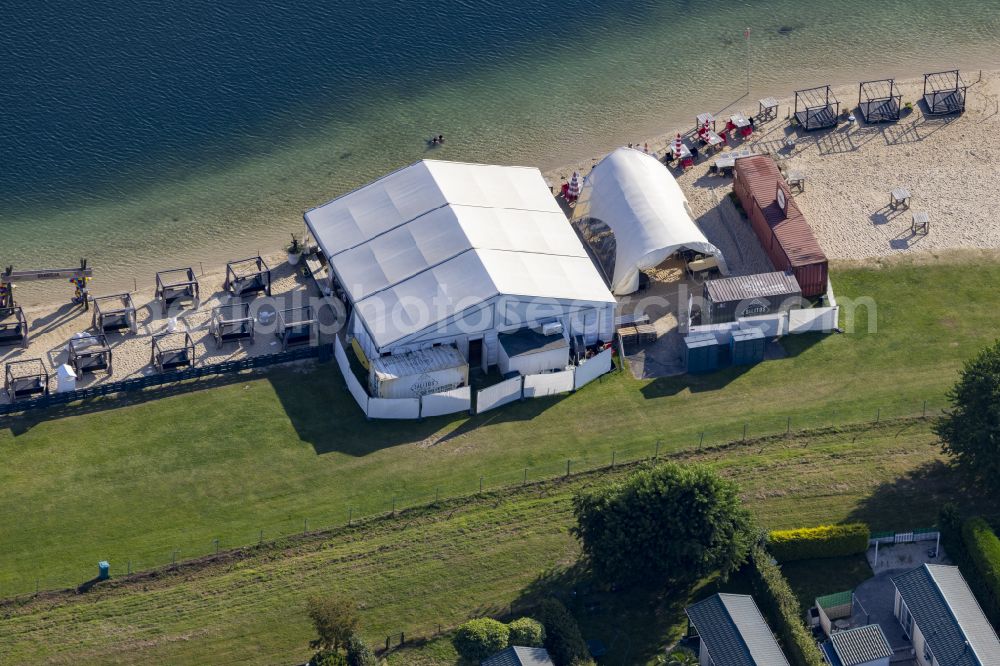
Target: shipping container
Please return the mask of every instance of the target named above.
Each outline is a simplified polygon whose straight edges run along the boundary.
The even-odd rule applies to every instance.
[[[811,298],[824,294],[827,288],[828,262],[808,223],[796,204],[773,159],[768,156],[757,155],[737,159],[734,168],[734,190],[756,234],[774,266],[779,271],[792,270],[804,295]]]
[[[733,365],[749,365],[758,363],[764,360],[765,346],[765,334],[761,329],[755,328],[733,330],[731,334],[730,349],[731,361]]]
[[[800,287],[793,273],[789,271],[737,276],[706,281],[704,288],[704,302],[702,310],[702,324],[714,324],[731,322],[743,317],[775,314],[802,307],[802,296]]]
[[[690,335],[684,338],[685,348],[685,357],[687,372],[691,374],[700,374],[716,371],[719,366],[719,345],[714,335],[710,333]]]
[[[372,358],[369,380],[372,395],[381,398],[415,398],[431,393],[441,392],[468,385],[469,366],[459,350],[451,345],[440,345],[429,348],[406,353]]]

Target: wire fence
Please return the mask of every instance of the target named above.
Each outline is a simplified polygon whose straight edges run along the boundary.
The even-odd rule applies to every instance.
[[[778,441],[807,433],[937,416],[948,405],[942,397],[934,401],[901,402],[888,407],[860,410],[831,411],[807,416],[778,416],[750,421],[722,424],[648,440],[627,443],[610,449],[577,451],[570,457],[538,464],[486,471],[461,478],[447,477],[441,482],[402,482],[399,490],[379,496],[359,491],[355,501],[345,504],[340,511],[322,511],[260,524],[252,529],[221,529],[213,536],[148,546],[142,553],[126,554],[109,552],[106,558],[112,577],[137,574],[188,564],[198,559],[226,556],[226,552],[240,548],[266,546],[379,518],[392,517],[404,510],[427,507],[484,493],[514,489],[520,486],[653,460],[708,453],[748,442],[757,442],[766,447],[771,439]],[[19,598],[56,590],[75,589],[94,584],[99,564],[96,558],[90,565],[67,567],[66,574],[33,578],[0,578],[0,599]]]

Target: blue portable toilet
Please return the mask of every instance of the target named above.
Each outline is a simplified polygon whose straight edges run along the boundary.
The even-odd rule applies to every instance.
[[[764,360],[765,338],[763,330],[758,328],[743,329],[733,330],[731,334],[730,348],[733,365],[749,365],[758,363]]]
[[[98,565],[99,567],[99,573],[98,580],[107,580],[110,576],[109,572],[110,566],[108,561],[100,561]]]
[[[719,368],[718,343],[714,335],[710,333],[691,334],[684,338],[685,348],[685,359],[687,372],[691,374],[701,374],[715,371]]]

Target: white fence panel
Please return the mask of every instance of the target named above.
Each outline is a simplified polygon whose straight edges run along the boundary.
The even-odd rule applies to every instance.
[[[369,397],[366,391],[352,371],[345,350],[338,335],[335,339],[335,356],[339,367],[350,392],[355,399],[361,409],[368,415],[368,407]]]
[[[838,324],[838,307],[822,307],[794,310],[789,312],[789,333],[824,332],[834,331]]]
[[[524,376],[523,394],[525,398],[534,398],[574,391],[574,370],[567,370],[553,373],[532,374]]]
[[[398,398],[390,399],[373,397],[368,400],[368,417],[375,419],[420,419],[420,398]]]
[[[477,392],[476,405],[476,413],[478,414],[500,406],[520,399],[522,392],[522,378],[519,376],[504,381]]]
[[[772,338],[782,336],[788,332],[789,324],[789,312],[783,312],[777,314],[743,317],[738,320],[739,329],[757,328],[762,330],[767,338]]]
[[[471,406],[471,387],[467,386],[444,392],[427,394],[421,397],[421,417],[431,417],[468,411]]]
[[[595,356],[587,360],[575,369],[574,378],[574,388],[579,389],[594,380],[598,377],[611,371],[612,365],[612,349],[606,349]]]

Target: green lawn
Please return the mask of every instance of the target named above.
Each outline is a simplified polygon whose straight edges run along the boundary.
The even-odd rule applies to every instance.
[[[549,592],[565,595],[588,637],[601,639],[610,649],[606,665],[645,663],[684,632],[683,605],[716,589],[715,583],[680,594],[624,594],[600,587],[575,565],[580,550],[568,530],[573,524],[570,499],[574,492],[601,479],[624,472],[619,468],[448,502],[302,540],[238,553],[224,559],[95,588],[86,594],[57,594],[0,606],[0,654],[13,663],[71,660],[75,663],[203,663],[208,654],[215,663],[291,663],[308,658],[309,623],[304,615],[304,597],[319,592],[344,591],[361,601],[364,633],[374,645],[384,645],[385,636],[403,631],[410,638],[432,635],[476,615],[507,612]],[[707,463],[742,484],[745,501],[767,529],[844,520],[868,520],[875,529],[933,524],[940,500],[973,501],[954,491],[955,484],[926,421],[918,419],[738,443],[718,450],[674,454],[674,460]],[[454,658],[445,642],[394,655],[393,664],[454,664]],[[724,588],[745,591],[735,579]]]
[[[312,371],[284,369],[259,378],[110,409],[96,406],[8,420],[0,428],[0,512],[9,519],[0,522],[0,597],[41,589],[78,584],[95,574],[97,560],[108,559],[115,573],[214,552],[216,538],[223,549],[284,534],[346,522],[349,514],[366,515],[433,499],[508,484],[565,473],[568,458],[573,470],[619,461],[650,455],[658,441],[664,453],[741,438],[746,423],[750,436],[785,431],[789,416],[793,429],[864,420],[920,413],[926,400],[931,412],[944,406],[944,394],[961,362],[991,340],[1000,321],[989,285],[1000,282],[1000,263],[970,267],[957,262],[835,271],[834,278],[839,298],[871,297],[877,305],[877,332],[868,334],[866,312],[861,311],[857,333],[824,337],[800,336],[787,340],[788,358],[708,376],[639,381],[618,373],[567,397],[526,401],[474,418],[435,419],[420,423],[368,423],[360,415],[332,364]]]

